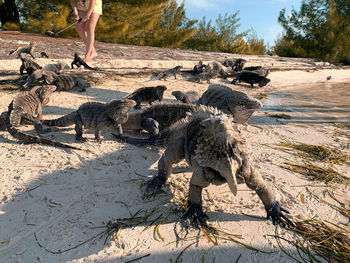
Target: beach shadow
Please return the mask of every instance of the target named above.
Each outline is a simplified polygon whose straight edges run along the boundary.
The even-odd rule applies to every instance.
[[[124,218],[130,218],[134,215],[143,216],[147,213],[155,211],[151,218],[145,222],[140,221],[137,225],[143,229],[159,216],[157,223],[169,214],[168,223],[177,222],[184,212],[172,214],[170,212],[179,206],[169,200],[174,196],[170,193],[161,194],[151,201],[143,200],[140,184],[147,179],[148,171],[154,172],[150,166],[159,160],[159,153],[145,148],[136,150],[131,146],[94,158],[90,158],[95,154],[79,151],[64,150],[56,157],[52,148],[41,148],[50,156],[39,160],[30,159],[25,162],[18,162],[18,169],[25,169],[27,174],[33,172],[37,175],[25,184],[21,183],[21,175],[20,171],[16,176],[20,186],[13,195],[4,195],[1,201],[0,225],[6,228],[1,228],[1,238],[0,257],[4,263],[16,261],[31,262],[38,260],[45,262],[58,262],[74,260],[100,254],[111,241],[111,236],[97,235],[106,228],[94,228],[100,226],[106,226],[106,222]],[[210,223],[218,221],[225,222],[257,221],[264,225],[269,221],[263,218],[218,211],[208,212]],[[136,237],[141,234],[139,230],[135,229],[135,225],[124,225],[123,230]],[[124,252],[113,258],[122,260],[134,253],[133,250],[120,249]],[[173,257],[174,252],[164,253],[160,258]],[[1,170],[16,169],[9,164],[5,164]],[[47,167],[57,167],[55,171],[46,173]],[[137,170],[132,168],[131,163],[139,163]],[[89,144],[89,151],[93,152],[94,146]],[[184,247],[183,243],[178,243],[175,247]],[[59,168],[64,166],[68,162],[67,168]],[[248,253],[245,249],[241,253]],[[83,245],[78,245],[87,240]],[[108,260],[104,262],[114,262]]]

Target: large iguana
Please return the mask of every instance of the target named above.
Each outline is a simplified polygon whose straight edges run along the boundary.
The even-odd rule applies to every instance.
[[[22,93],[14,98],[10,104],[8,110],[5,122],[6,128],[11,135],[16,138],[26,143],[36,143],[49,145],[73,149],[79,149],[79,148],[53,141],[43,138],[29,135],[20,131],[15,127],[17,127],[24,123],[34,124],[37,132],[41,133],[43,130],[40,121],[42,117],[42,105],[49,103],[49,97],[56,88],[55,86],[36,86],[31,91]]]
[[[77,110],[57,119],[47,120],[42,121],[44,124],[50,126],[64,127],[69,126],[75,124],[76,140],[84,143],[87,139],[82,137],[83,133],[83,127],[86,129],[95,129],[95,138],[99,143],[101,140],[100,131],[110,126],[113,126],[118,129],[118,133],[122,134],[122,129],[121,124],[127,121],[128,111],[136,105],[136,104],[133,100],[123,99],[118,100],[113,100],[108,103],[88,102],[81,105]]]
[[[170,76],[174,76],[175,80],[176,78],[176,74],[179,74],[181,69],[184,67],[181,66],[177,66],[171,69],[168,69],[158,74],[154,79],[155,80],[159,80],[163,79],[165,80]]]
[[[209,86],[207,90],[203,93],[201,97],[198,101],[199,104],[215,107],[221,110],[227,114],[233,115],[233,116],[237,123],[245,123],[251,116],[254,112],[262,108],[262,103],[258,100],[242,92],[236,91],[226,86],[218,84],[214,84]]]
[[[70,69],[69,65],[64,62],[60,61],[56,62],[58,63],[47,64],[49,65],[44,66],[44,70],[46,70],[54,72],[57,74],[59,74],[62,70],[67,69],[65,70]]]
[[[164,92],[167,88],[163,85],[159,85],[155,87],[142,87],[129,94],[122,98],[134,100],[136,104],[135,108],[140,108],[141,106],[140,107],[141,102],[147,102],[150,104],[155,101],[157,100],[162,101]]]
[[[241,81],[248,83],[252,86],[250,87],[254,87],[254,84],[258,83],[259,87],[262,87],[266,85],[270,82],[270,79],[266,78],[265,76],[261,75],[257,72],[251,71],[240,71],[235,74],[235,78],[233,79],[231,83],[234,84],[238,81],[238,82]]]
[[[123,130],[140,130],[144,129],[148,131],[150,135],[154,135],[159,133],[168,128],[174,123],[181,119],[186,117],[189,113],[197,109],[199,107],[193,104],[175,103],[159,103],[151,106],[145,109],[141,112],[129,112],[128,116],[128,120],[122,124]]]
[[[22,53],[31,55],[34,60],[35,58],[33,54],[33,50],[34,51],[36,45],[35,42],[31,42],[30,41],[29,46],[20,47],[15,49],[11,51],[10,51],[8,55],[12,56],[16,56],[14,57],[19,58]]]
[[[161,192],[162,187],[166,182],[172,171],[172,165],[178,163],[184,158],[193,171],[190,183],[188,201],[188,208],[183,218],[188,219],[196,226],[206,221],[208,217],[202,210],[202,190],[211,184],[218,185],[227,183],[232,193],[236,196],[238,189],[238,184],[245,183],[251,189],[255,191],[261,200],[267,212],[268,217],[272,217],[273,223],[283,223],[282,218],[289,221],[282,212],[289,212],[280,207],[273,192],[260,175],[255,171],[249,158],[246,142],[240,133],[239,126],[231,121],[230,117],[215,108],[205,106],[201,106],[201,109],[191,113],[191,115],[175,123],[167,130],[160,134],[147,139],[143,139],[144,145],[167,144],[167,148],[158,162],[158,174],[146,184],[145,193],[145,198],[151,198]]]
[[[79,88],[79,91],[84,92],[82,91],[86,91],[86,88],[90,88],[91,86],[91,84],[87,82],[86,82],[80,78],[75,76],[69,75],[60,74],[55,77],[53,81],[50,82],[50,84],[52,84],[56,86],[57,87],[56,91],[66,91],[71,90],[74,88]],[[47,78],[45,78],[46,82],[48,82]]]
[[[23,85],[23,89],[29,88],[28,87],[29,85],[34,82],[42,79],[45,80],[46,84],[50,84],[54,82],[54,81],[57,77],[57,75],[55,72],[47,70],[41,69],[39,69],[28,75],[26,83]]]
[[[244,71],[252,71],[262,76],[267,77],[269,75],[270,71],[270,69],[262,67],[263,66],[252,66],[248,67],[244,67],[243,70]]]

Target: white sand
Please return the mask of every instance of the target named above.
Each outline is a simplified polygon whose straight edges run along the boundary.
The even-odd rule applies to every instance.
[[[122,262],[151,253],[151,255],[137,262],[173,262],[182,250],[194,240],[175,243],[174,222],[164,222],[159,229],[164,240],[156,240],[154,226],[145,230],[145,224],[132,228],[123,228],[117,241],[108,240],[104,245],[105,236],[88,242],[79,247],[64,253],[52,254],[39,247],[34,235],[43,246],[52,251],[64,250],[75,246],[99,233],[102,229],[90,229],[112,219],[128,217],[139,210],[157,210],[154,218],[161,213],[165,217],[176,205],[172,203],[164,204],[165,200],[173,198],[170,191],[151,202],[142,200],[142,191],[137,183],[143,178],[138,175],[151,176],[156,174],[157,162],[163,150],[137,147],[113,140],[109,130],[102,131],[103,143],[95,143],[93,131],[84,133],[89,141],[83,144],[75,142],[74,127],[44,134],[48,138],[80,147],[81,151],[75,150],[71,151],[42,145],[26,145],[19,143],[5,131],[0,131],[0,194],[0,262]],[[296,160],[295,155],[272,149],[268,144],[287,141],[334,146],[350,154],[349,140],[336,134],[337,127],[325,124],[297,125],[291,123],[284,125],[260,112],[256,112],[247,125],[242,125],[241,129],[249,139],[255,168],[268,182],[275,192],[280,203],[294,215],[313,216],[339,224],[347,223],[347,219],[335,210],[313,198],[306,190],[305,184],[320,197],[327,187],[312,187],[321,184],[306,181],[298,175],[280,167],[285,160]],[[232,242],[219,240],[219,244],[215,246],[202,237],[182,254],[184,262],[215,262],[234,262],[241,255],[240,262],[295,262],[282,253],[273,237],[275,229],[270,220],[265,220],[265,210],[257,195],[244,185],[239,185],[239,193],[236,198],[230,193],[227,185],[219,186],[209,186],[203,193],[204,201],[203,206],[209,217],[209,223],[225,231],[242,236],[242,242],[265,251],[275,251],[271,254],[257,253]],[[43,108],[44,118],[53,118],[68,113],[87,101],[107,101],[121,97],[142,86],[165,85],[169,88],[165,93],[165,99],[174,100],[170,93],[174,90],[194,90],[203,93],[209,85],[190,82],[183,79],[149,82],[149,76],[117,76],[113,79],[104,80],[85,93],[71,92],[54,92],[48,105]],[[244,86],[235,86],[217,79],[212,83],[221,83],[253,95],[298,86],[325,85],[327,75],[333,78],[326,85],[350,81],[349,70],[331,68],[309,72],[297,70],[272,72],[269,76],[272,80],[265,88],[251,89]],[[91,64],[95,66],[125,68],[169,68],[179,64],[191,69],[195,61],[159,61],[141,60],[133,61],[118,59],[119,60],[97,61]],[[170,181],[187,189],[191,172],[172,174]],[[18,92],[0,92],[0,111],[4,111]],[[19,60],[2,60],[0,64],[0,70],[19,70]],[[335,192],[349,201],[348,190],[338,184]],[[350,176],[349,164],[335,166],[343,174]],[[38,59],[39,64],[49,63],[57,60]],[[293,255],[297,255],[294,247],[284,244]],[[32,127],[20,127],[33,133]],[[349,98],[344,98],[344,105],[349,105]],[[260,220],[244,214],[260,216]],[[173,221],[177,216],[171,215],[168,221]],[[301,203],[301,196],[305,198],[305,203]],[[294,60],[285,59],[292,65]],[[287,232],[284,236],[293,239]],[[198,235],[196,230],[190,236]]]

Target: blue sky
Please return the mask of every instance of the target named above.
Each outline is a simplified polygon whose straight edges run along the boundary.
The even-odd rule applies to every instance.
[[[222,15],[226,14],[232,14],[239,10],[238,16],[241,20],[239,22],[241,26],[238,29],[238,33],[253,28],[256,32],[259,39],[264,39],[264,43],[273,46],[278,35],[284,31],[277,21],[278,20],[279,12],[284,8],[286,8],[287,15],[293,8],[299,11],[301,2],[303,0],[185,0],[186,16],[190,19],[196,19],[201,20],[205,15],[207,21],[212,20],[212,25],[215,24],[215,20],[221,12]],[[178,3],[182,3],[182,0],[177,0]]]

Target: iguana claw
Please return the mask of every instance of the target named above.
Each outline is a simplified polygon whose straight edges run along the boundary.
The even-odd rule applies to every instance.
[[[269,207],[265,207],[266,213],[267,211],[267,219],[269,219],[271,217],[273,224],[274,225],[278,224],[282,226],[283,227],[285,226],[285,222],[281,219],[284,219],[288,224],[293,226],[295,225],[290,219],[286,217],[283,213],[284,212],[289,214],[290,212],[287,210],[281,207],[278,201],[276,201]]]
[[[201,207],[199,207],[192,205],[189,204],[189,207],[187,211],[183,217],[182,215],[182,219],[185,220],[189,220],[191,225],[196,228],[199,228],[200,225],[206,223],[208,216],[206,213],[204,213]]]

